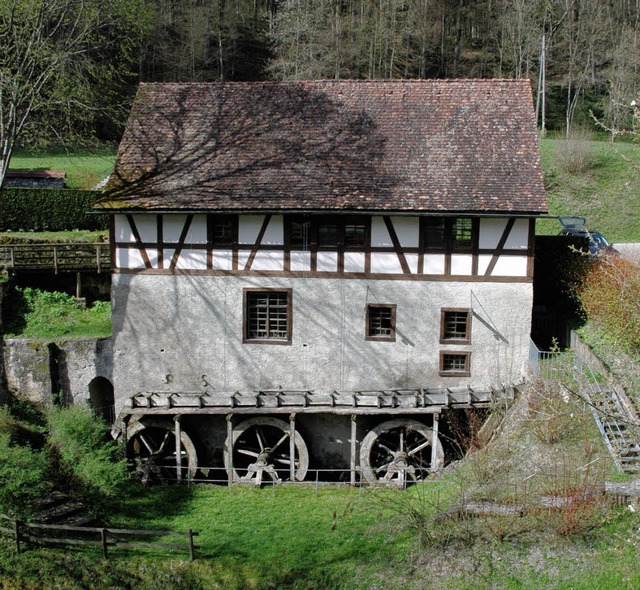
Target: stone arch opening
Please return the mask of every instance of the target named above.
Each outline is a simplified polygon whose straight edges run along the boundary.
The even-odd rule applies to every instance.
[[[115,417],[115,407],[114,388],[111,382],[107,379],[103,377],[95,377],[89,384],[89,398],[91,406],[96,415],[100,416],[109,424],[113,424]]]

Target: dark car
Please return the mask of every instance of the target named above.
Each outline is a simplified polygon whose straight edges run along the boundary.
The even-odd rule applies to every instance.
[[[589,251],[591,255],[608,254],[617,254],[618,252],[606,239],[600,232],[586,228],[586,218],[577,216],[560,216],[558,218],[562,226],[562,230],[560,231],[560,235],[568,235],[572,236],[583,237],[588,240]]]

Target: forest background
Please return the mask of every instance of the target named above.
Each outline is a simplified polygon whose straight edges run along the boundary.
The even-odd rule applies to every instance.
[[[16,148],[31,149],[38,145],[71,145],[118,140],[138,82],[330,79],[451,78],[530,78],[540,128],[572,133],[574,129],[595,126],[594,117],[611,131],[635,126],[634,100],[640,91],[640,0],[115,0],[107,6],[97,0],[87,0],[82,6],[96,5],[88,20],[101,24],[66,53],[47,86],[40,89],[47,108],[31,109],[28,126],[17,136]],[[11,0],[2,14],[0,45],[4,46],[5,73],[21,65],[9,62],[34,38],[32,23],[13,51],[7,41],[19,25],[14,14],[36,10],[38,5],[47,7],[38,25],[51,37],[53,18],[67,34],[75,0]],[[44,72],[51,51],[34,58]],[[53,38],[59,47],[68,34]],[[70,78],[71,62],[78,75]]]

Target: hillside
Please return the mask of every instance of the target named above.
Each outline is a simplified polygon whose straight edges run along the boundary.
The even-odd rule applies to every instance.
[[[640,242],[640,147],[629,143],[613,143],[605,141],[576,140],[568,142],[564,140],[543,139],[540,143],[541,157],[551,215],[578,215],[586,217],[588,226],[603,233],[610,242]],[[538,221],[537,232],[545,234],[557,234],[561,228],[557,221]]]

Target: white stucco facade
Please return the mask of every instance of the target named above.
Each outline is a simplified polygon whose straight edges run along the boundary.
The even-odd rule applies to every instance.
[[[485,387],[520,382],[527,359],[532,297],[531,283],[513,283],[337,279],[176,275],[172,276],[119,274],[113,276],[114,382],[118,401],[143,391],[225,391],[269,389],[353,390],[458,386]],[[247,288],[292,289],[292,335],[290,344],[243,343],[243,290]],[[390,343],[365,340],[365,315],[367,304],[380,303],[396,306],[396,340]],[[440,344],[441,308],[469,308],[472,312],[470,344]],[[470,352],[470,375],[463,377],[446,377],[439,374],[440,351]]]

